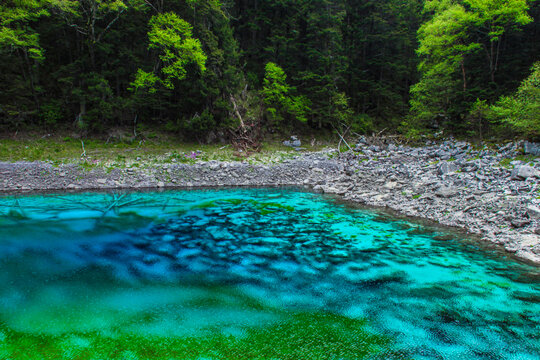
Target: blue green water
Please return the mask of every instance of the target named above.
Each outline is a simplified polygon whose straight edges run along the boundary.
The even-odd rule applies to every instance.
[[[540,359],[540,268],[521,262],[493,249],[483,247],[459,234],[343,204],[330,197],[289,189],[225,189],[114,194],[98,193],[0,196],[0,359],[303,359]]]

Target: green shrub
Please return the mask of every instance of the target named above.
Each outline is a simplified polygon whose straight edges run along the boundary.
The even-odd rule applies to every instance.
[[[540,62],[536,62],[532,67],[530,76],[523,80],[514,95],[501,97],[498,102],[490,107],[496,119],[501,121],[509,125],[526,136],[532,138],[540,138]]]

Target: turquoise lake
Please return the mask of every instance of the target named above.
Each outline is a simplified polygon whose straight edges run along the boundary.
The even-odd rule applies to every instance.
[[[0,359],[489,359],[540,360],[540,268],[488,247],[457,232],[353,206],[327,196],[291,189],[262,189],[179,190],[158,192],[7,195],[0,199]]]

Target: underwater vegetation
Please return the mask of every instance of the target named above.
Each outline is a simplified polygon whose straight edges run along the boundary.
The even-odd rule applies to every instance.
[[[371,333],[366,327],[365,321],[352,319],[337,315],[318,313],[293,313],[286,315],[287,320],[267,327],[249,329],[240,334],[230,335],[223,334],[218,330],[208,336],[174,337],[143,336],[122,333],[108,336],[96,331],[58,335],[31,334],[11,330],[4,325],[0,326],[0,356],[4,358],[27,359],[198,359],[202,358],[221,359],[363,359],[371,358],[400,359],[408,359],[405,354],[387,350],[390,341],[387,337]]]
[[[443,228],[434,228],[367,209],[355,208],[329,197],[293,189],[225,189],[113,194],[107,193],[58,194],[0,197],[0,359],[433,359],[536,360],[540,351],[538,332],[540,325],[540,274],[537,268]]]

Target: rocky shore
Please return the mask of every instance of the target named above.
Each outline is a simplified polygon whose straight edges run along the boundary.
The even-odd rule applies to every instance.
[[[417,148],[382,142],[375,144],[362,139],[353,152],[342,153],[332,150],[314,153],[299,153],[297,157],[274,164],[239,162],[198,162],[194,164],[169,163],[158,166],[149,166],[107,169],[97,167],[86,169],[76,164],[55,166],[45,162],[0,163],[0,192],[14,192],[101,189],[129,189],[178,187],[233,186],[304,186],[320,192],[337,194],[348,200],[372,206],[385,207],[404,215],[429,219],[445,225],[458,227],[479,235],[485,240],[504,246],[506,250],[535,263],[540,263],[540,157],[531,157],[526,160],[513,160],[523,152],[523,144],[513,143],[493,149],[475,149],[468,143],[450,140]]]

